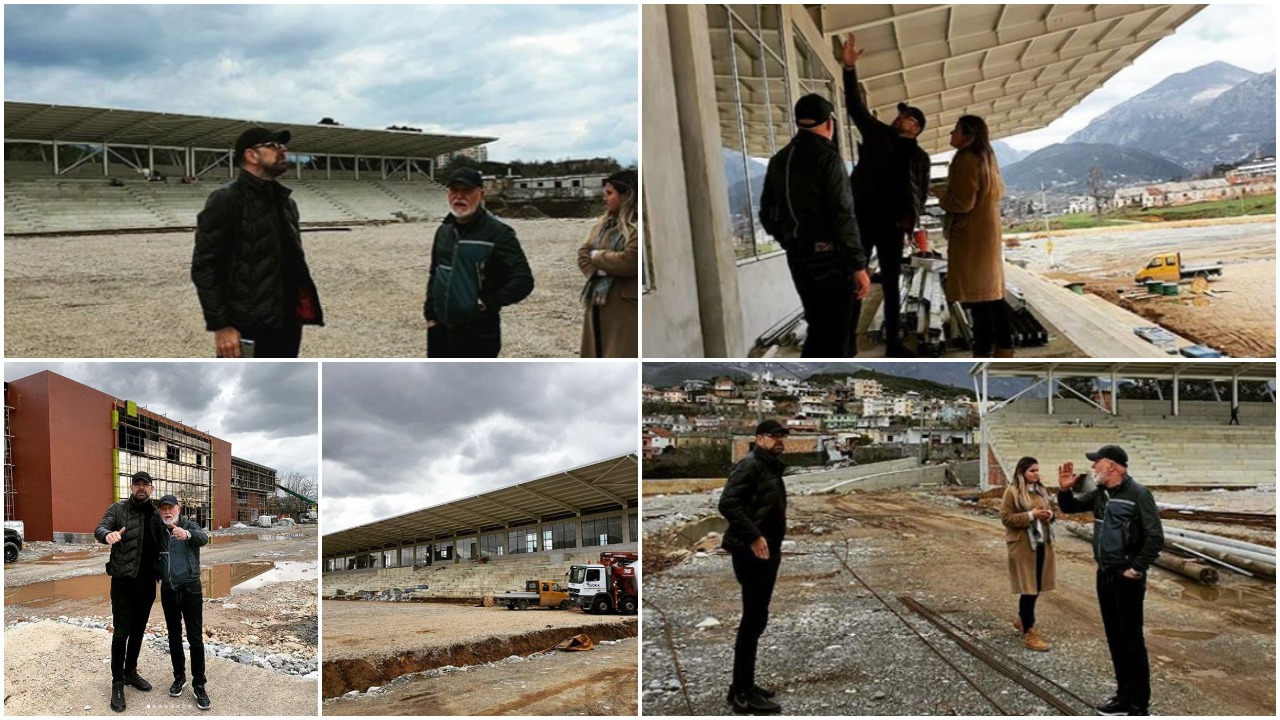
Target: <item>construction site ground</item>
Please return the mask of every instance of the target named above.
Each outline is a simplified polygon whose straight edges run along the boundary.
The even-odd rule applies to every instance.
[[[193,239],[192,233],[146,233],[136,234],[26,238],[5,237],[5,357],[212,357],[213,347],[189,273]],[[301,349],[302,357],[423,357],[426,327],[422,314],[431,243],[438,223],[399,223],[382,226],[356,226],[345,232],[304,232],[303,241],[325,313],[326,326],[305,331]],[[578,297],[584,280],[576,264],[576,252],[595,221],[587,219],[504,220],[514,228],[531,265],[536,288],[528,299],[502,311],[503,357],[577,357],[584,315]]]
[[[285,528],[244,528],[217,532],[200,554],[205,576],[203,619],[210,693],[219,714],[314,714],[318,672],[316,525],[302,525]],[[47,542],[27,543],[16,562],[4,565],[6,714],[108,714],[106,703],[110,688],[110,579],[103,570],[110,550],[106,545],[57,545]],[[165,691],[173,676],[165,646],[167,631],[157,592],[138,670],[157,687],[146,699],[157,704],[155,714],[172,713],[176,707],[193,707],[189,695],[171,700]],[[143,709],[142,693],[128,694],[129,712]],[[77,648],[71,656],[84,662],[67,662],[67,646]],[[244,687],[261,690],[250,696],[239,692]],[[69,697],[76,700],[70,711],[63,707]],[[170,700],[187,705],[167,705]]]
[[[1009,585],[1003,528],[991,504],[963,502],[976,489],[903,489],[843,495],[806,495],[803,483],[789,484],[789,530],[768,629],[761,640],[757,682],[777,690],[786,715],[1064,714],[982,662],[907,607],[899,597],[913,598],[938,614],[959,635],[1085,715],[1114,692],[1114,680],[1095,595],[1095,568],[1089,544],[1060,529],[1057,533],[1058,589],[1042,596],[1036,620],[1053,650],[1042,654],[1025,649],[1012,625],[1018,602]],[[728,714],[725,699],[741,607],[729,556],[713,551],[717,538],[690,539],[724,527],[716,512],[718,490],[702,489],[709,481],[645,483],[645,575],[642,701],[644,715]],[[1153,567],[1145,607],[1147,640],[1152,666],[1154,715],[1275,715],[1275,585],[1223,571],[1219,587],[1205,587]],[[1215,510],[1260,511],[1268,493],[1198,493],[1224,500]],[[1156,494],[1159,501],[1202,504],[1193,494]]]
[[[440,602],[388,602],[357,600],[323,600],[324,630],[323,694],[326,699],[346,696],[341,704],[326,703],[325,713],[364,714],[359,705],[374,696],[362,695],[372,688],[394,687],[375,692],[376,701],[406,714],[435,714],[447,697],[432,690],[432,695],[420,697],[414,682],[392,682],[407,675],[446,668],[472,667],[472,672],[451,679],[460,689],[475,683],[471,701],[455,697],[447,701],[460,714],[491,714],[484,709],[506,708],[500,714],[571,714],[571,707],[542,702],[560,691],[520,669],[488,670],[486,664],[544,652],[571,636],[585,633],[596,643],[632,638],[638,634],[638,618],[631,616],[587,614],[578,609],[560,610],[536,608],[523,611]],[[635,652],[622,652],[607,644],[582,653],[553,653],[526,667],[566,666],[559,680],[575,677],[574,694],[584,709],[597,700],[615,706],[619,696],[629,697],[634,709],[638,662]],[[529,683],[505,701],[487,697],[483,691],[505,673]],[[589,675],[573,677],[571,669],[583,661],[572,658],[600,652],[605,647],[616,658]],[[370,632],[370,628],[394,629],[387,632]],[[545,682],[550,682],[558,676],[552,671]]]

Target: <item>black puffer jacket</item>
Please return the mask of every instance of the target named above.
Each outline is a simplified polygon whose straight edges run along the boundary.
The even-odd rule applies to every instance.
[[[1095,516],[1093,542],[1095,560],[1101,569],[1119,571],[1130,568],[1143,574],[1154,563],[1163,546],[1163,532],[1158,507],[1151,492],[1126,474],[1119,485],[1110,490],[1100,487],[1088,493],[1075,495],[1070,491],[1058,491],[1058,503],[1064,514],[1092,511]]]
[[[807,131],[799,131],[786,146],[769,160],[761,197],[759,218],[766,231],[790,253],[805,257],[811,254],[814,243],[833,243],[841,256],[843,266],[852,271],[865,269],[866,262],[854,213],[853,197],[844,163],[832,141]]]
[[[858,162],[852,174],[853,194],[861,212],[895,222],[907,217],[914,224],[923,213],[928,196],[931,160],[915,139],[901,137],[893,127],[875,118],[864,104],[859,93],[856,69],[845,69],[843,74],[847,112],[862,136]]]
[[[242,171],[238,179],[212,192],[199,215],[191,271],[203,311],[207,330],[212,331],[227,327],[246,328],[288,327],[296,323],[323,325],[323,315],[315,286],[306,263],[301,241],[299,213],[290,189],[277,182],[263,180]]]
[[[423,318],[454,328],[485,320],[495,321],[501,308],[524,300],[534,289],[534,279],[526,258],[513,229],[494,216],[486,208],[480,208],[468,223],[458,223],[452,215],[448,216],[437,230],[434,236]]]
[[[756,448],[737,463],[731,472],[719,503],[719,512],[730,522],[721,544],[727,549],[746,547],[763,535],[773,548],[780,544],[786,529],[786,489],[782,476],[785,466],[776,456]]]
[[[163,528],[158,513],[149,501],[140,503],[132,498],[127,498],[110,505],[94,534],[98,542],[106,544],[106,534],[125,528],[122,538],[111,547],[110,557],[106,565],[106,571],[109,576],[135,578],[139,576],[142,553],[143,533],[148,533],[147,541],[155,551],[150,555],[158,559],[161,535]],[[152,566],[144,574],[155,578],[158,567]]]

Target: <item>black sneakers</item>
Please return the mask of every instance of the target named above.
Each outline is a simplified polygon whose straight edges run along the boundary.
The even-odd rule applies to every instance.
[[[732,692],[730,696],[730,702],[733,706],[734,712],[739,714],[766,715],[780,714],[782,709],[779,704],[758,692],[755,688],[748,692]]]
[[[1125,716],[1129,715],[1132,709],[1129,703],[1123,700],[1117,696],[1113,696],[1104,704],[1096,708],[1098,714],[1104,716]]]
[[[193,686],[193,693],[197,707],[201,710],[208,710],[211,706],[211,702],[205,690],[205,686]]]
[[[179,697],[186,685],[186,677],[176,677],[169,690],[169,695],[172,697]]]
[[[758,685],[753,685],[753,691],[761,697],[768,699],[775,697],[776,693]],[[733,687],[731,686],[728,691],[726,698],[726,702],[732,703],[735,691]]]
[[[126,704],[124,694],[124,682],[113,682],[110,703],[111,709],[116,712],[123,712],[126,708]]]
[[[138,675],[136,671],[126,673],[123,677],[124,683],[134,687],[140,691],[147,692],[152,690],[152,685]]]

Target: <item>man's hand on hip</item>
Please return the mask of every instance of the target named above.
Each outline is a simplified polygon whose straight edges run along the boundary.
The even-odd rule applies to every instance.
[[[216,356],[220,358],[238,358],[242,356],[240,345],[241,336],[239,331],[233,327],[225,327],[215,331],[215,342]]]
[[[767,542],[765,538],[762,535],[752,542],[751,547],[753,553],[759,560],[769,560],[769,550]]]

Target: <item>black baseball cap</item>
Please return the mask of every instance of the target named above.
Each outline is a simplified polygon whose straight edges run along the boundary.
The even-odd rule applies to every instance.
[[[235,145],[235,161],[238,166],[242,163],[244,152],[248,149],[265,143],[276,142],[286,145],[291,141],[291,133],[288,129],[274,132],[262,127],[253,127],[243,132],[237,139]]]
[[[926,125],[926,121],[925,114],[917,107],[911,106],[904,102],[900,102],[897,106],[898,112],[907,114],[916,120],[922,132]]]
[[[757,425],[754,435],[761,436],[786,436],[790,434],[790,430],[775,420],[766,420]]]
[[[138,471],[133,474],[131,484],[153,484],[151,476],[146,471]]]
[[[1090,461],[1096,461],[1100,459],[1107,459],[1127,468],[1128,464],[1128,457],[1126,452],[1118,446],[1114,445],[1105,445],[1095,452],[1085,454]]]
[[[804,128],[814,128],[827,122],[835,109],[830,101],[818,94],[810,94],[804,96],[797,101],[794,108],[795,121],[798,126]]]
[[[175,495],[168,494],[159,499],[158,505],[162,506],[167,505],[177,506],[181,504],[179,502]]]
[[[456,183],[461,184],[469,188],[483,188],[483,178],[479,171],[473,168],[463,167],[452,172],[449,176],[446,183],[446,187],[450,186]]]

